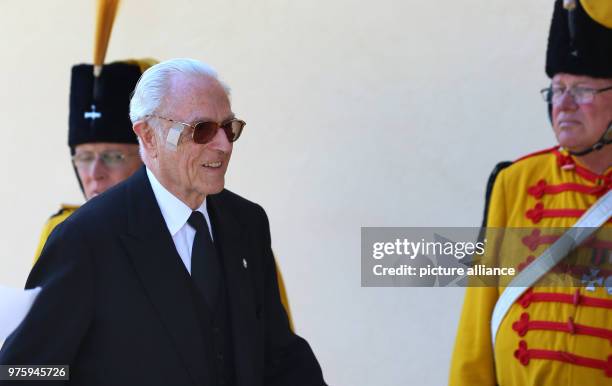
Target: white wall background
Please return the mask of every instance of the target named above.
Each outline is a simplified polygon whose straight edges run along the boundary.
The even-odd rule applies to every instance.
[[[375,2],[339,0],[282,1],[278,0],[220,0],[198,1],[125,0],[116,21],[107,60],[149,56],[164,59],[185,55],[212,63],[234,90],[234,111],[248,122],[244,136],[236,144],[226,186],[266,207],[271,221],[274,248],[286,280],[297,329],[313,345],[330,386],[445,385],[463,290],[360,287],[360,226],[476,226],[480,223],[484,188],[488,173],[496,162],[555,144],[537,91],[548,83],[543,71],[547,35],[553,1],[508,0],[379,0]],[[0,284],[23,286],[42,225],[62,202],[79,203],[82,199],[69,162],[67,135],[69,69],[75,63],[92,61],[94,0],[0,0],[1,90],[0,212],[4,219],[0,227]]]

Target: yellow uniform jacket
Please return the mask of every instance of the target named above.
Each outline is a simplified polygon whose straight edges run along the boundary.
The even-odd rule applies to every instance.
[[[60,210],[55,214],[49,218],[45,224],[41,233],[40,239],[35,253],[34,262],[36,262],[40,256],[43,248],[49,236],[55,227],[62,222],[78,209],[79,206],[62,204]]]
[[[67,218],[78,209],[78,206],[70,205],[62,205],[59,211],[55,215],[51,216],[43,228],[35,255],[34,262],[37,261],[47,240],[53,229]],[[290,324],[293,331],[293,322],[288,299],[283,278],[277,265],[277,275],[280,294],[282,303],[288,315]]]
[[[593,291],[583,287],[537,287],[529,289],[511,308],[505,317],[498,331],[494,350],[492,346],[490,326],[492,312],[503,287],[477,287],[467,288],[452,360],[449,382],[451,386],[523,386],[530,385],[575,386],[582,385],[597,386],[612,385],[612,293],[600,281]],[[588,170],[564,150],[553,148],[524,157],[500,172],[493,187],[486,227],[513,228],[520,227],[535,228],[529,242],[525,241],[525,263],[533,256],[539,256],[552,242],[545,229],[556,227],[571,227],[576,221],[598,198],[612,188],[612,166],[604,174],[598,175]],[[599,256],[597,264],[610,265],[612,247],[609,239],[592,241],[609,256]],[[602,269],[603,279],[612,272]],[[609,221],[604,226],[607,230],[612,227]]]

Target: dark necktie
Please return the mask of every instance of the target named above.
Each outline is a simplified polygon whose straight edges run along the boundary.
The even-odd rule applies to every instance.
[[[187,222],[196,230],[191,256],[191,275],[197,289],[207,302],[212,311],[214,310],[219,292],[219,287],[222,280],[222,271],[216,250],[211,238],[206,221],[202,213],[198,211],[193,211]]]

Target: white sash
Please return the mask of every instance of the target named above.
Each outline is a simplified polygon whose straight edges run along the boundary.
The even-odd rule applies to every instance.
[[[578,220],[571,229],[566,232],[541,255],[518,274],[508,285],[497,301],[491,318],[491,334],[493,346],[495,346],[496,335],[503,320],[512,305],[522,294],[562,260],[574,249],[588,238],[592,233],[603,225],[612,215],[612,190],[610,190],[589,208]]]

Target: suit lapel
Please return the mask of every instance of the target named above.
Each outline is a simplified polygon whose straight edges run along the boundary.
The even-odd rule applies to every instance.
[[[237,385],[244,386],[259,385],[258,380],[262,378],[257,369],[256,360],[263,353],[256,353],[256,329],[257,323],[256,306],[248,270],[248,264],[247,235],[243,225],[236,218],[226,204],[223,198],[223,193],[207,197],[207,209],[211,218],[215,244],[218,249],[223,260],[228,292],[228,305],[231,317],[233,334]]]
[[[156,201],[144,167],[130,179],[128,187],[128,235],[123,237],[129,256],[146,291],[176,348],[178,353],[195,384],[211,384],[212,378],[211,370],[206,364],[211,363],[204,350],[201,329],[195,311],[189,285],[189,275],[179,256]]]

